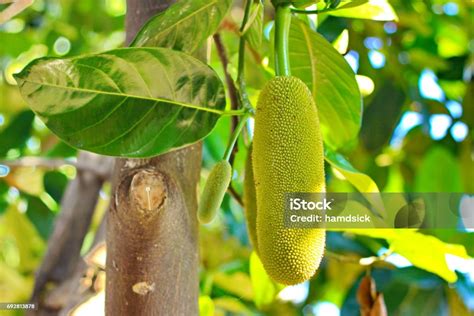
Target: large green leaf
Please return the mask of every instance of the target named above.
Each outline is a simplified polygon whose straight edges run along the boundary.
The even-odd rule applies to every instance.
[[[243,33],[252,48],[259,50],[262,42],[263,36],[264,14],[264,6],[263,2],[259,1],[252,5],[249,19],[243,31]]]
[[[378,186],[372,178],[356,169],[341,154],[335,152],[328,148],[325,148],[325,159],[330,165],[344,176],[348,182],[350,182],[359,192],[364,193],[380,193]],[[380,215],[384,217],[386,216],[384,208],[384,204],[380,194],[369,194],[365,196],[369,202],[373,205]]]
[[[291,25],[289,42],[290,52],[290,64],[292,74],[300,78],[307,84],[313,95],[319,111],[323,136],[326,144],[333,149],[341,147],[356,139],[361,124],[362,102],[360,93],[354,73],[348,64],[335,48],[319,34],[310,29],[303,21],[294,18]]]
[[[449,268],[446,259],[447,254],[456,256],[465,259],[470,259],[464,246],[456,244],[445,243],[436,237],[423,234],[412,229],[352,229],[347,231],[349,232],[374,238],[381,238],[387,240],[391,250],[407,258],[413,265],[417,267],[438,275],[448,282],[454,282],[458,279],[456,273]]]
[[[370,1],[368,0],[347,0],[345,1],[341,1],[337,7],[335,8],[333,8],[333,10],[337,10],[344,9],[353,8],[364,4]]]
[[[165,47],[186,52],[192,52],[199,48],[205,39],[213,34],[226,14],[233,0],[194,0],[192,1],[179,1],[163,12],[150,19],[138,33],[130,46],[140,46]]]
[[[186,54],[164,48],[123,48],[99,54],[82,56],[66,59],[41,58],[26,67],[16,78],[23,96],[35,112],[55,134],[72,146],[105,155],[132,157],[149,157],[198,141],[209,133],[222,113],[225,106],[225,97],[222,83],[212,69],[198,60]]]
[[[329,149],[325,149],[325,158],[328,163],[334,168],[344,175],[345,178],[359,191],[365,193],[375,193],[379,192],[377,184],[367,175],[355,169],[342,155],[335,152]]]
[[[354,4],[350,3],[341,6],[334,10],[327,12],[331,15],[341,17],[354,18],[367,19],[381,21],[387,21],[398,20],[398,17],[393,8],[387,0],[370,0],[368,1],[354,1]]]

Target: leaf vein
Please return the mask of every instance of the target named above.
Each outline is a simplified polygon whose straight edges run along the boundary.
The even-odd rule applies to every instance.
[[[99,94],[118,96],[151,101],[157,102],[161,102],[184,107],[209,112],[221,115],[225,112],[220,110],[189,104],[184,103],[166,99],[162,98],[152,98],[143,96],[120,93],[105,91],[90,89],[75,87],[69,87],[61,86],[49,83],[38,82],[31,80],[25,79],[25,81],[30,83],[35,84],[41,85],[53,88],[68,90],[86,93]]]

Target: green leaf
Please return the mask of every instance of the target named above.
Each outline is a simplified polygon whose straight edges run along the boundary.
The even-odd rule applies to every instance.
[[[49,171],[44,174],[43,183],[46,192],[58,203],[60,203],[64,192],[66,187],[68,183],[68,178],[64,173],[57,171]]]
[[[456,244],[449,244],[444,242],[433,236],[426,235],[411,229],[352,229],[347,231],[356,234],[385,239],[389,244],[391,250],[403,256],[410,261],[413,265],[417,267],[435,274],[449,282],[454,282],[458,279],[456,273],[449,268],[446,261],[446,255],[448,254],[460,257],[468,260],[469,257],[464,246]]]
[[[378,187],[374,180],[367,175],[355,169],[341,154],[337,153],[326,147],[325,150],[325,159],[329,164],[343,175],[359,192],[364,193],[378,193],[380,192]],[[366,195],[366,199],[372,204],[379,213],[379,215],[385,216],[386,214],[383,201],[379,194],[370,194]]]
[[[0,132],[0,157],[4,157],[10,149],[23,147],[25,143],[30,136],[31,132],[31,128],[34,118],[34,114],[28,110],[20,113],[13,118],[10,123],[4,130]]]
[[[451,254],[463,258],[469,258],[463,245],[447,244],[443,242],[435,237],[422,234],[417,232],[410,231],[404,232],[400,234],[394,239],[390,241],[389,240],[391,249],[407,258],[413,265],[438,275],[449,282],[455,282],[457,279],[456,273],[448,268],[446,261],[446,254]]]
[[[29,65],[16,77],[22,94],[30,106],[52,131],[67,143],[74,147],[105,155],[129,157],[150,157],[197,141],[209,134],[225,108],[225,97],[222,83],[215,72],[201,61],[183,53],[163,48],[123,48],[99,54],[82,56],[66,59],[43,58],[35,61]]]
[[[213,300],[216,311],[215,315],[240,315],[244,316],[253,314],[251,310],[243,303],[241,299],[236,298],[227,296],[223,296]]]
[[[33,224],[24,213],[20,212],[14,205],[10,205],[7,211],[0,218],[0,227],[4,228],[0,232],[12,237],[17,247],[20,261],[19,263],[18,270],[23,271],[33,271],[37,269],[37,266],[41,258],[38,254],[42,254],[44,250],[45,244],[43,240],[38,233]]]
[[[28,301],[33,287],[33,281],[30,275],[26,276],[21,273],[18,269],[13,268],[6,264],[2,260],[0,263],[0,297],[2,297],[2,301],[17,302]],[[5,310],[3,315],[17,315],[13,313],[9,314]]]
[[[374,96],[364,109],[364,114],[362,126],[359,136],[360,139],[370,153],[374,154],[382,150],[382,147],[390,141],[401,115],[403,106],[407,97],[404,91],[400,87],[389,79],[382,83],[378,83],[379,86]]]
[[[356,264],[350,264],[327,256],[327,262],[324,270],[321,269],[320,274],[316,279],[322,279],[316,288],[315,294],[318,301],[323,301],[330,302],[338,306],[342,306],[343,302],[351,288],[365,268],[364,266]],[[340,272],[344,270],[344,274]]]
[[[325,158],[328,163],[333,167],[343,174],[346,178],[358,191],[367,193],[370,192],[379,192],[377,184],[367,175],[355,169],[342,155],[335,152],[327,148],[325,150]]]
[[[298,77],[306,83],[314,96],[319,112],[323,137],[327,145],[334,149],[342,147],[353,141],[357,136],[361,124],[362,106],[362,101],[355,75],[349,65],[336,49],[319,34],[310,29],[303,21],[294,18],[291,25],[289,42],[290,52],[290,64],[292,74]]]
[[[49,209],[41,199],[35,196],[30,195],[26,195],[26,199],[28,203],[26,214],[31,223],[35,226],[39,234],[44,240],[48,240],[48,236],[49,237],[52,231],[55,216],[53,212]]]
[[[463,56],[469,52],[469,35],[462,27],[455,24],[440,20],[437,24],[437,30],[436,40],[438,44],[438,51],[440,56],[447,59],[452,57],[459,56]]]
[[[211,35],[215,32],[221,21],[225,16],[233,0],[194,0],[192,1],[179,1],[163,12],[151,18],[142,28],[132,42],[131,46],[165,47],[190,53],[196,50]]]
[[[209,296],[200,296],[199,299],[199,315],[202,316],[214,316],[215,311],[214,304],[212,300]]]
[[[263,266],[258,256],[255,252],[252,252],[250,259],[250,276],[254,293],[254,297],[253,299],[255,304],[259,309],[272,303],[278,293],[281,289],[279,285],[270,279]]]
[[[227,274],[223,272],[216,272],[213,276],[213,281],[216,286],[228,292],[246,300],[252,300],[253,296],[254,296],[251,281],[248,275],[242,271],[238,271],[231,274]]]
[[[263,28],[264,10],[264,6],[262,2],[258,1],[258,2],[253,4],[250,12],[250,16],[248,21],[243,32],[243,33],[251,47],[257,50],[260,49],[263,37]]]
[[[341,17],[354,18],[367,19],[379,21],[391,21],[393,20],[398,21],[398,17],[393,8],[388,2],[387,0],[369,0],[361,4],[357,2],[353,4],[342,5],[335,9],[328,12],[328,14],[335,16]]]
[[[332,44],[335,49],[341,54],[346,54],[348,50],[349,44],[349,33],[348,29],[344,29],[341,33]]]
[[[303,8],[307,7],[311,5],[313,5],[319,2],[321,0],[294,0],[290,2],[294,7],[299,8]]]
[[[344,9],[353,8],[364,4],[370,1],[368,0],[350,0],[346,1],[341,1],[337,8],[335,8],[336,10],[339,9]]]
[[[9,190],[10,186],[4,181],[0,181],[0,216],[6,211],[9,206],[10,203],[7,200],[7,194]],[[2,170],[6,166],[0,165],[0,170]]]
[[[415,178],[415,192],[463,192],[462,187],[461,172],[458,161],[455,158],[448,150],[441,146],[436,146],[428,151],[423,160]]]
[[[325,4],[327,7],[332,9],[338,7],[341,2],[341,0],[324,0]]]
[[[62,157],[60,158],[75,157],[77,154],[77,149],[74,148],[61,141],[45,153],[45,157],[51,158]]]

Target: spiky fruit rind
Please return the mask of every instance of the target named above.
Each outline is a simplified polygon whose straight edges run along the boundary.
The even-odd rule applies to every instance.
[[[207,180],[199,202],[198,213],[198,218],[200,222],[206,224],[213,220],[219,209],[231,180],[232,168],[228,161],[222,160],[215,164],[210,173]]]
[[[253,162],[257,196],[257,232],[259,255],[267,272],[275,281],[289,285],[298,284],[312,277],[319,266],[324,251],[325,241],[325,233],[324,229],[292,228],[284,228],[284,194],[292,192],[325,192],[324,160],[323,145],[317,110],[310,92],[306,85],[297,77],[275,77],[265,86],[260,95],[256,111],[253,147]]]
[[[256,252],[258,253],[258,244],[256,226],[257,215],[257,211],[255,183],[253,173],[252,154],[252,145],[249,148],[245,165],[244,188],[243,200],[244,204],[247,229],[251,244]]]

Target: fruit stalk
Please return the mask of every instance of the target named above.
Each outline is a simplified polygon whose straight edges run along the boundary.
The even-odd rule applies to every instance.
[[[227,148],[224,154],[223,160],[229,161],[231,155],[236,142],[246,122],[250,115],[248,112],[241,118],[232,135]]]
[[[289,35],[289,31],[291,20],[291,10],[289,5],[281,4],[276,6],[275,29],[275,70],[277,76],[290,76],[291,74],[290,70],[289,53],[289,47],[288,43]]]

